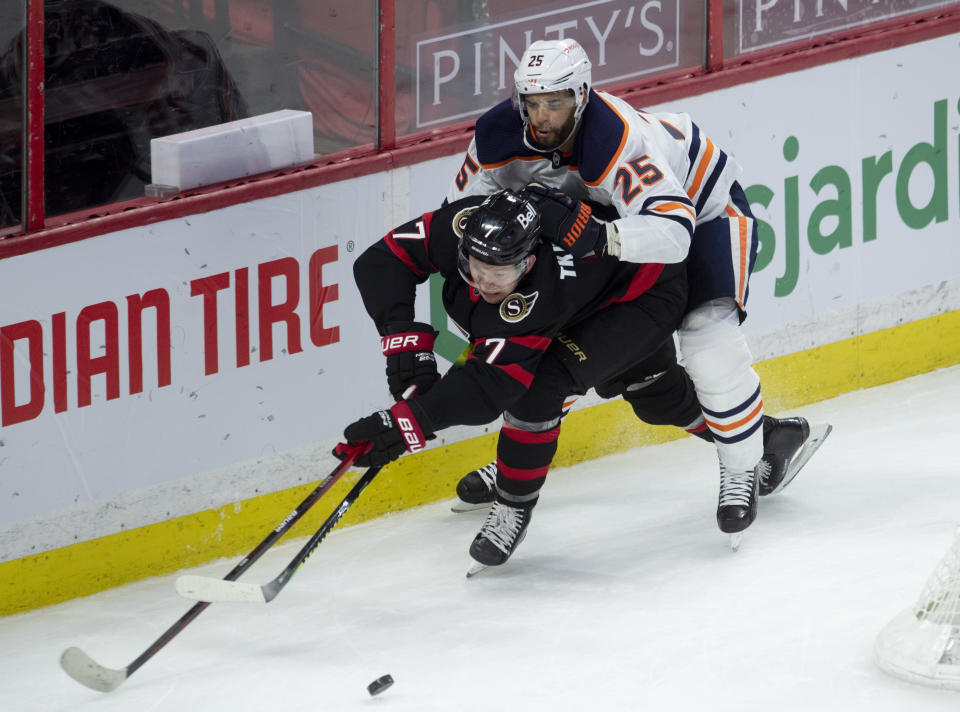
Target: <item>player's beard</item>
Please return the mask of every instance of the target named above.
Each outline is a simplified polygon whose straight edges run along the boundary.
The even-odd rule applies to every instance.
[[[559,129],[553,130],[546,136],[541,138],[535,127],[534,135],[540,145],[547,149],[555,149],[565,142],[572,132],[574,128],[576,120],[574,113],[572,111],[570,115]]]

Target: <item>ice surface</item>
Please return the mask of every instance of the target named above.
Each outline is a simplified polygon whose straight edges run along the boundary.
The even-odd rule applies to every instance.
[[[906,709],[934,712],[960,709],[960,693],[918,687],[887,676],[872,661],[873,638],[891,617],[912,603],[950,543],[960,515],[960,472],[957,455],[960,366],[797,409],[812,421],[833,423],[833,435],[785,492],[762,500],[758,518],[735,554],[715,525],[717,474],[713,449],[695,438],[631,451],[551,473],[524,543],[507,566],[467,580],[468,547],[484,513],[451,514],[448,500],[332,534],[272,604],[214,604],[169,645],[113,693],[94,693],[67,677],[57,665],[62,649],[76,644],[104,665],[120,668],[132,660],[192,605],[174,594],[174,576],[156,578],[67,603],[0,620],[0,711],[290,710],[523,710],[648,710],[901,712]],[[242,580],[265,581],[275,576],[301,543],[292,541],[265,556]],[[365,685],[389,672],[397,684],[375,699],[368,696]],[[222,577],[236,561],[222,561],[191,572]]]

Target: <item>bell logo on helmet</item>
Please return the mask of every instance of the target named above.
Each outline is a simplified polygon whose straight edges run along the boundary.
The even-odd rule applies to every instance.
[[[536,250],[540,240],[539,228],[540,214],[534,204],[509,190],[502,190],[486,198],[482,204],[470,213],[463,227],[458,250],[458,260],[462,275],[468,283],[472,282],[470,275],[469,258],[473,257],[489,265],[518,265],[527,256]]]
[[[522,226],[525,229],[529,228],[532,223],[537,219],[538,215],[536,210],[531,203],[527,203],[525,212],[518,214],[516,219]]]

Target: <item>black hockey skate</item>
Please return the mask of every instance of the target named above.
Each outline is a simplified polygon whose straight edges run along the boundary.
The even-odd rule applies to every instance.
[[[495,486],[497,471],[497,462],[493,461],[487,465],[476,469],[463,476],[457,485],[456,489],[459,500],[450,508],[455,512],[466,512],[486,507],[495,500]]]
[[[833,429],[831,425],[819,425],[811,426],[803,417],[794,417],[779,419],[764,415],[763,428],[764,453],[758,468],[760,483],[759,490],[760,496],[766,496],[780,491],[787,486],[820,446]]]
[[[720,468],[720,489],[717,513],[717,520],[720,530],[731,535],[731,546],[735,551],[739,545],[739,534],[753,523],[756,517],[759,486],[759,466],[753,471],[730,472],[721,463]]]
[[[529,524],[533,507],[529,505],[525,506],[514,506],[499,499],[495,499],[484,523],[472,543],[469,550],[470,555],[480,566],[473,569],[467,574],[469,576],[488,566],[499,566],[507,561],[525,536],[526,530]]]

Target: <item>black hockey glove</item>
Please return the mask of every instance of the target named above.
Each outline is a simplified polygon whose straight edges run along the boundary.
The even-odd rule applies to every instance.
[[[544,239],[557,245],[576,257],[581,258],[593,252],[601,254],[606,241],[606,224],[592,217],[592,208],[586,202],[573,199],[557,189],[551,188],[538,183],[531,183],[524,188],[522,193],[535,203],[541,214],[541,234]]]
[[[371,450],[356,457],[355,464],[361,467],[382,467],[406,452],[415,452],[423,449],[426,440],[434,434],[421,425],[406,402],[400,401],[388,410],[382,410],[361,419],[347,426],[343,432],[347,443],[339,443],[332,453],[342,460],[347,456],[351,449],[366,442],[371,442]]]
[[[392,322],[387,325],[387,335],[381,338],[381,347],[386,359],[386,372],[390,393],[395,400],[400,401],[404,392],[410,385],[415,385],[418,396],[426,393],[439,378],[435,356],[433,351],[435,338],[439,332],[435,331],[430,325],[416,322]]]

